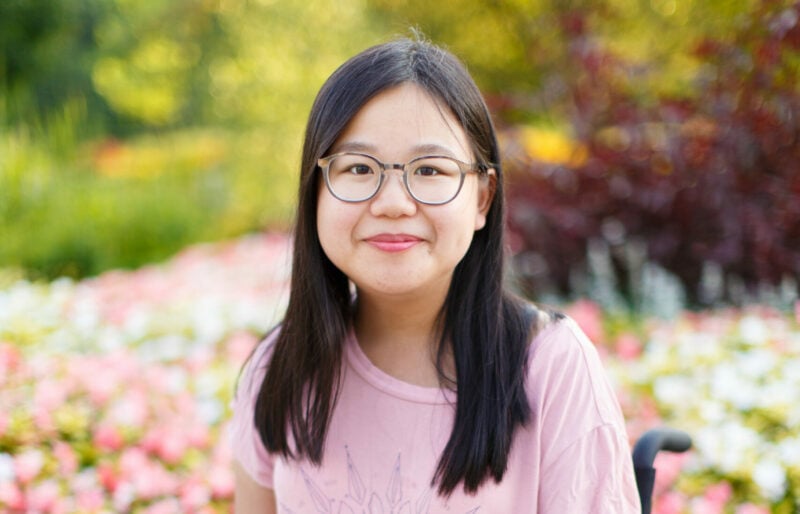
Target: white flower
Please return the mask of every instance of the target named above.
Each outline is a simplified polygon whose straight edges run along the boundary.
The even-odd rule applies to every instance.
[[[4,453],[0,453],[0,484],[10,482],[15,479],[14,462],[14,458],[10,454]]]
[[[119,512],[128,511],[131,505],[136,499],[136,488],[129,482],[123,480],[116,488],[113,494],[113,504],[116,511]]]
[[[698,430],[694,438],[696,447],[703,456],[707,459],[710,466],[717,466],[726,472],[741,472],[747,470],[753,456],[759,455],[760,438],[758,433],[749,428],[734,421],[728,421],[721,425],[708,427]]]
[[[167,369],[166,381],[164,385],[166,391],[173,393],[178,393],[186,390],[189,378],[186,370],[178,366],[169,366]]]
[[[712,334],[701,332],[690,332],[684,336],[678,349],[681,360],[699,363],[708,363],[716,361],[723,357],[723,346],[719,338]]]
[[[727,413],[723,405],[719,401],[703,398],[699,402],[698,409],[703,423],[709,425],[716,425],[723,422],[727,415]]]
[[[729,403],[735,406],[739,409],[748,410],[757,405],[760,395],[758,385],[748,378],[742,375],[740,370],[731,363],[724,363],[713,369],[711,379],[711,389],[710,393],[712,397]]]
[[[776,369],[778,364],[778,356],[772,351],[760,348],[754,350],[738,354],[737,353],[736,364],[740,369],[743,374],[752,379],[761,379],[768,375]]]
[[[781,441],[778,447],[779,454],[784,464],[788,467],[796,467],[800,468],[800,435],[793,438]]]
[[[777,501],[784,496],[786,488],[786,472],[779,462],[771,459],[762,459],[754,466],[752,476],[754,481],[760,489],[762,494],[773,501]]]
[[[686,403],[696,392],[690,378],[678,375],[670,375],[657,378],[654,382],[654,392],[657,399],[661,402],[670,406],[679,406],[686,405]]]
[[[222,338],[227,328],[225,320],[227,309],[220,299],[204,298],[196,300],[192,314],[195,337],[200,343],[208,344],[212,344]]]
[[[747,315],[742,318],[739,323],[739,332],[742,339],[745,343],[752,345],[763,345],[768,339],[769,330],[765,322],[760,318],[754,315]]]
[[[222,402],[221,402],[215,398],[208,397],[204,398],[200,398],[196,400],[196,406],[199,418],[203,420],[203,422],[209,425],[212,425],[220,421],[225,413]]]

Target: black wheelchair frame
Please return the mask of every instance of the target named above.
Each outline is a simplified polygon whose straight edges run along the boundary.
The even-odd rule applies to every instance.
[[[659,451],[667,451],[681,454],[691,448],[692,444],[690,436],[682,431],[665,427],[649,429],[636,442],[633,449],[633,457],[635,476],[643,514],[650,514],[652,507],[652,498],[656,471],[653,465],[655,458]]]

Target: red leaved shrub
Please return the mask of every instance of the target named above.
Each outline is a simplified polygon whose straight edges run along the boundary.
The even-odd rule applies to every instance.
[[[789,286],[796,296],[800,271],[800,26],[800,1],[789,7],[778,7],[779,2],[765,2],[734,35],[724,40],[704,40],[697,45],[695,55],[702,65],[691,89],[679,98],[663,95],[647,99],[637,89],[633,69],[592,42],[586,34],[577,34],[571,49],[579,74],[569,87],[574,110],[573,128],[582,157],[567,165],[537,161],[520,150],[518,133],[511,127],[505,130],[510,205],[509,224],[520,275],[534,296],[544,293],[569,294],[574,273],[586,273],[588,245],[596,240],[608,243],[623,295],[631,273],[630,246],[637,245],[645,250],[646,258],[678,276],[694,306],[714,300],[741,301],[743,291],[754,291],[764,284]],[[699,286],[703,272],[710,265],[721,271],[723,296],[711,299]]]

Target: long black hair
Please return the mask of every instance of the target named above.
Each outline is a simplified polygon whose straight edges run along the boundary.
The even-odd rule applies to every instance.
[[[318,465],[322,460],[326,433],[339,392],[343,346],[352,317],[352,302],[348,279],[325,255],[318,239],[316,217],[320,175],[316,162],[327,153],[351,119],[367,101],[382,91],[404,83],[416,84],[451,111],[467,133],[477,163],[496,169],[496,187],[484,228],[475,232],[470,248],[455,269],[447,297],[439,315],[440,341],[437,368],[443,383],[453,378],[443,376],[441,362],[448,343],[453,356],[457,389],[454,426],[432,479],[441,495],[449,495],[462,481],[465,492],[474,493],[489,476],[499,483],[505,473],[514,430],[529,421],[531,413],[524,389],[527,347],[536,312],[504,289],[504,205],[502,171],[494,128],[484,100],[465,67],[451,53],[420,39],[400,39],[367,49],[340,66],[323,85],[310,112],[303,149],[289,302],[256,403],[255,424],[268,451],[290,458],[306,458]]]

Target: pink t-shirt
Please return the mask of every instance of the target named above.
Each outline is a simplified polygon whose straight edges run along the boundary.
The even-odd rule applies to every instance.
[[[553,322],[538,333],[531,345],[526,389],[532,409],[532,422],[516,431],[506,473],[499,485],[490,479],[473,495],[466,495],[460,487],[446,500],[438,496],[430,484],[436,465],[451,431],[454,414],[454,393],[436,388],[421,387],[397,380],[378,369],[368,359],[351,334],[346,343],[342,389],[328,431],[323,461],[319,468],[306,461],[287,461],[266,451],[253,424],[253,406],[271,344],[262,344],[254,355],[241,378],[234,406],[231,440],[234,457],[256,482],[275,491],[279,513],[388,513],[409,514],[434,513],[640,513],[629,444],[619,404],[603,370],[595,348],[571,319]]]

